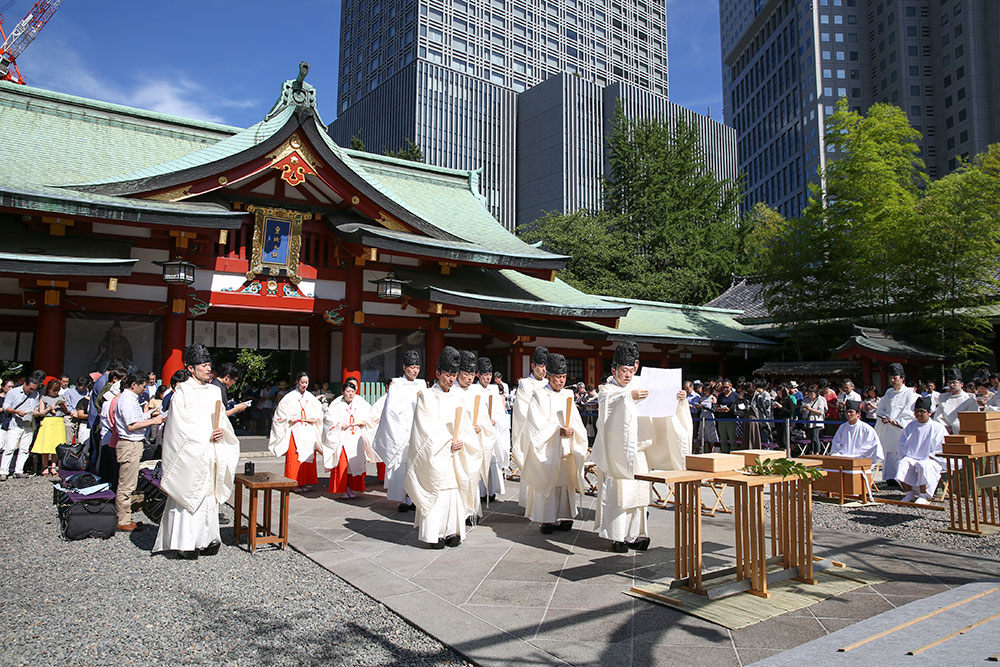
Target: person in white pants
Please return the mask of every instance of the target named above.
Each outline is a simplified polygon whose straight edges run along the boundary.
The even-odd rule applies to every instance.
[[[3,445],[3,456],[0,462],[0,481],[6,481],[15,450],[18,453],[14,471],[14,477],[24,477],[24,466],[32,443],[34,432],[34,418],[38,416],[39,400],[38,388],[44,382],[45,374],[43,370],[35,370],[25,381],[24,385],[13,389],[7,393],[3,405],[4,411],[11,415],[9,425]]]

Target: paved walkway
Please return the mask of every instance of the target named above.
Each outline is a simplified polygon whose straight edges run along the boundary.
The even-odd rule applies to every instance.
[[[479,664],[668,665],[746,665],[823,636],[871,616],[968,582],[1000,575],[1000,561],[946,552],[922,545],[904,545],[862,535],[816,533],[816,555],[835,557],[851,566],[883,574],[887,580],[736,632],[682,613],[622,593],[637,582],[673,577],[673,511],[650,508],[651,550],[614,555],[593,530],[593,497],[587,497],[584,518],[570,532],[545,536],[524,518],[516,502],[518,485],[509,482],[505,500],[494,503],[460,547],[433,551],[419,546],[412,513],[400,514],[378,486],[358,500],[339,500],[326,493],[326,478],[321,477],[322,490],[292,496],[290,541],[296,549]],[[731,515],[704,519],[705,562],[709,568],[730,565],[735,557]],[[256,459],[257,470],[282,471],[283,461]]]

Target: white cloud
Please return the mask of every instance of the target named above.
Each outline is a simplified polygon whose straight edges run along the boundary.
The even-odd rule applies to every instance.
[[[113,82],[88,66],[77,51],[63,41],[35,41],[18,61],[28,85],[140,108],[161,113],[214,122],[224,122],[224,118],[218,111],[227,108],[245,108],[258,105],[256,101],[247,99],[231,99],[208,93],[204,86],[182,76],[172,77],[162,72],[152,76],[139,74],[132,75],[132,81]]]

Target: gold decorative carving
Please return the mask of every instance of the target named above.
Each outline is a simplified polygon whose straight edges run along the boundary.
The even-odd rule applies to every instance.
[[[224,186],[228,184],[228,178],[225,176],[219,176],[217,180],[218,180],[219,185]]]
[[[409,231],[404,225],[387,214],[383,211],[379,210],[379,215],[374,221],[391,230],[400,231]]]
[[[184,186],[177,188],[157,193],[142,198],[152,200],[173,202],[181,200],[190,196],[190,186]]]
[[[351,204],[357,206],[360,202],[360,198],[357,196],[353,196],[351,199]]]
[[[264,274],[269,276],[283,272],[290,282],[296,285],[302,280],[298,274],[299,258],[301,247],[303,222],[312,218],[311,213],[274,208],[262,207],[251,205],[246,208],[255,215],[255,225],[250,266],[246,276],[249,281],[259,275]],[[287,237],[284,255],[280,254],[280,245],[271,253],[264,253],[267,222],[276,222],[280,228],[281,223],[287,223]],[[269,240],[273,243],[279,242],[281,238],[272,236]]]
[[[296,132],[287,140],[273,152],[267,156],[271,161],[273,167],[293,153],[297,154],[307,166],[315,172],[322,163],[308,147],[307,145]]]

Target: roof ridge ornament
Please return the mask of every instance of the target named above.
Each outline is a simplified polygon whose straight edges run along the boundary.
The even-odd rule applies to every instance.
[[[299,76],[293,80],[288,80],[283,83],[280,97],[265,117],[265,121],[269,120],[278,114],[281,110],[290,105],[302,109],[317,110],[316,91],[312,84],[305,83],[304,79],[309,72],[310,66],[308,62],[302,61],[299,65]]]

